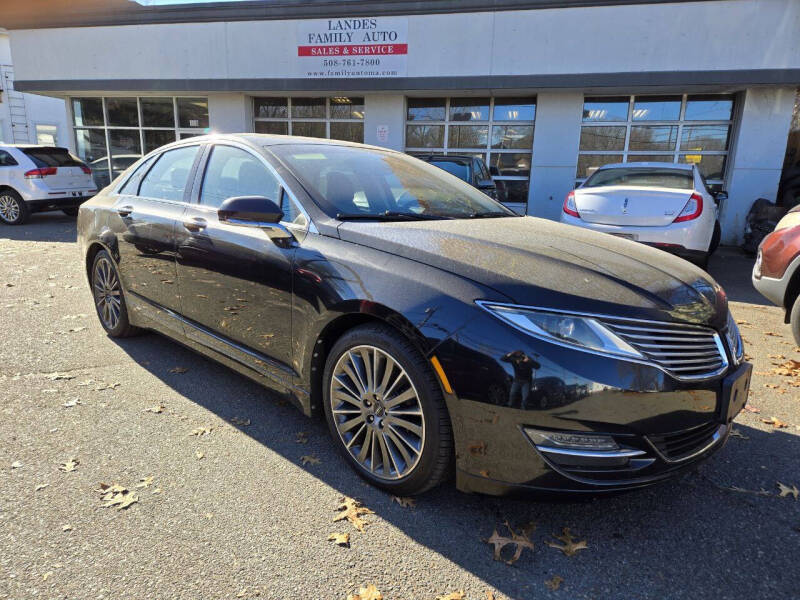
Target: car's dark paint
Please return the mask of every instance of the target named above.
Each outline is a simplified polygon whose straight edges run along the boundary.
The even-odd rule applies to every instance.
[[[723,419],[722,377],[691,383],[679,381],[656,367],[553,345],[505,325],[475,304],[475,299],[702,325],[724,330],[728,312],[726,295],[704,272],[678,259],[639,244],[530,217],[426,222],[343,223],[324,215],[288,170],[267,150],[271,138],[235,136],[235,142],[266,158],[312,219],[313,231],[295,230],[292,243],[281,245],[260,230],[219,223],[213,210],[196,204],[205,148],[186,194],[187,204],[163,203],[116,195],[113,185],[83,207],[79,216],[79,243],[89,266],[97,248],[107,248],[119,267],[133,325],[156,329],[285,395],[307,414],[321,412],[321,373],[327,351],[346,328],[372,320],[389,324],[410,339],[425,357],[437,357],[448,380],[441,382],[453,429],[459,489],[503,494],[517,487],[591,492],[634,488],[658,481],[697,462],[671,464],[651,458],[614,477],[566,474],[548,462],[521,431],[524,426],[613,434],[653,454],[642,434],[668,433]],[[514,391],[515,371],[511,356],[529,356],[538,366],[524,409]],[[201,217],[207,226],[192,232],[182,223]],[[696,457],[702,459],[720,448],[724,440]],[[122,217],[116,209],[131,205],[134,211]],[[211,144],[214,138],[194,138],[194,143]]]

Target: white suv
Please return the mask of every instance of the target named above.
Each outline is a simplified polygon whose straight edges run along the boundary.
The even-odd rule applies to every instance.
[[[11,225],[23,224],[32,212],[59,210],[70,216],[77,215],[78,207],[97,192],[97,186],[94,181],[89,167],[64,148],[32,145],[12,145],[0,144],[0,222]]]

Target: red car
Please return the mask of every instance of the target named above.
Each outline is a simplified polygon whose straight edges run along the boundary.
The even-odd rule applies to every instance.
[[[800,345],[800,206],[796,206],[780,220],[774,231],[765,238],[760,245],[752,276],[753,285],[758,291],[772,302],[786,310],[786,322],[790,323],[796,344]]]

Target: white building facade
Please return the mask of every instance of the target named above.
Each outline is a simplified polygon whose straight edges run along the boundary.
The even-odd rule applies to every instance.
[[[347,2],[315,5],[274,1],[163,7],[131,5],[122,9],[82,14],[80,24],[56,15],[28,22],[20,18],[10,33],[18,89],[66,99],[69,126],[68,145],[108,179],[141,154],[172,140],[209,131],[286,133],[360,141],[414,153],[480,154],[489,166],[504,201],[527,214],[558,219],[565,194],[597,166],[611,162],[646,160],[697,163],[710,183],[729,192],[722,214],[723,242],[739,242],[748,208],[759,196],[775,200],[800,73],[800,0],[614,1],[507,0],[490,4],[467,0]]]

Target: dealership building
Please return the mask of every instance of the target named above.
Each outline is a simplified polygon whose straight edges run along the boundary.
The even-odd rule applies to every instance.
[[[344,0],[337,2],[277,0],[166,4],[164,0],[73,0],[68,3],[8,0],[0,24],[10,31],[17,90],[66,99],[69,144],[106,181],[144,153],[168,142],[207,132],[263,132],[334,138],[368,143],[417,154],[442,153],[479,155],[487,162],[502,200],[520,212],[557,220],[565,194],[600,165],[613,162],[654,161],[696,163],[711,185],[729,192],[722,209],[723,242],[741,241],[748,207],[761,196],[775,201],[800,82],[800,0],[637,1],[633,0]]]

